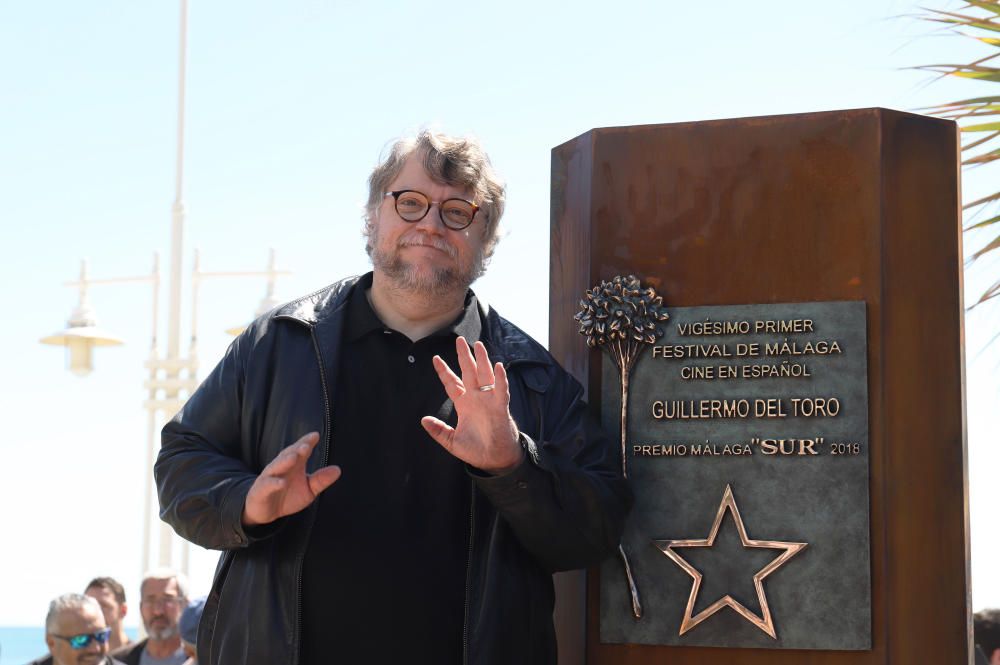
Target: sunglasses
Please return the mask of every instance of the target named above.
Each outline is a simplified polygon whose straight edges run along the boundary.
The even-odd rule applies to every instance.
[[[103,630],[93,633],[88,633],[71,636],[66,636],[58,635],[53,633],[52,635],[68,642],[72,649],[77,650],[85,648],[95,641],[99,644],[104,644],[108,642],[112,630],[107,628]]]

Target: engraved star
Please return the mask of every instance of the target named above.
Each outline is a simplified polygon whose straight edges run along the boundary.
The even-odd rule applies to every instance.
[[[708,537],[703,540],[654,540],[653,544],[692,577],[693,581],[679,633],[684,634],[724,607],[729,606],[747,620],[772,638],[777,639],[773,620],[763,587],[763,580],[784,564],[797,553],[806,547],[807,543],[755,540],[749,538],[736,504],[731,487],[727,485]],[[712,547],[727,509],[731,511],[743,547],[763,548],[784,550],[782,554],[773,560],[754,575],[753,580],[762,613],[759,617],[728,594],[694,616],[691,614],[704,576],[677,553],[673,548],[690,547]]]

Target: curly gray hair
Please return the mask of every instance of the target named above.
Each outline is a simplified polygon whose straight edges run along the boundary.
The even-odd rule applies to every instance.
[[[499,240],[499,223],[505,207],[505,186],[494,170],[488,156],[477,139],[470,137],[459,137],[423,130],[417,136],[399,139],[391,146],[388,156],[375,167],[368,179],[369,195],[365,210],[364,234],[367,241],[366,249],[370,256],[372,248],[370,235],[377,211],[389,186],[399,174],[408,158],[414,154],[420,155],[425,170],[432,179],[446,185],[462,188],[472,192],[485,223],[483,234],[484,239],[483,258],[487,260],[491,257]]]

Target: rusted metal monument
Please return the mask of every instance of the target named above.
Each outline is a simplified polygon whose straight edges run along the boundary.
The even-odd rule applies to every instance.
[[[554,354],[584,385],[593,409],[620,438],[622,460],[637,497],[618,555],[586,573],[557,577],[560,663],[614,664],[881,665],[970,663],[967,482],[963,379],[960,206],[957,129],[952,122],[881,109],[862,110],[592,130],[552,150],[550,345]],[[610,347],[625,339],[635,341],[624,355]],[[641,301],[656,299],[656,311],[639,313]]]

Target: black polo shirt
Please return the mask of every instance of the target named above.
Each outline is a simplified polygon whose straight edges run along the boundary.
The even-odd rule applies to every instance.
[[[416,343],[379,321],[366,296],[372,278],[362,278],[350,296],[337,380],[332,400],[332,432],[329,461],[342,467],[343,476],[320,496],[317,516],[303,564],[301,665],[430,663],[448,665],[461,663],[473,484],[462,464],[425,433],[420,418],[431,414],[455,427],[455,411],[430,361],[438,354],[460,375],[454,341],[461,334],[471,343],[481,338],[482,322],[475,296],[469,291],[462,314],[452,324]]]

